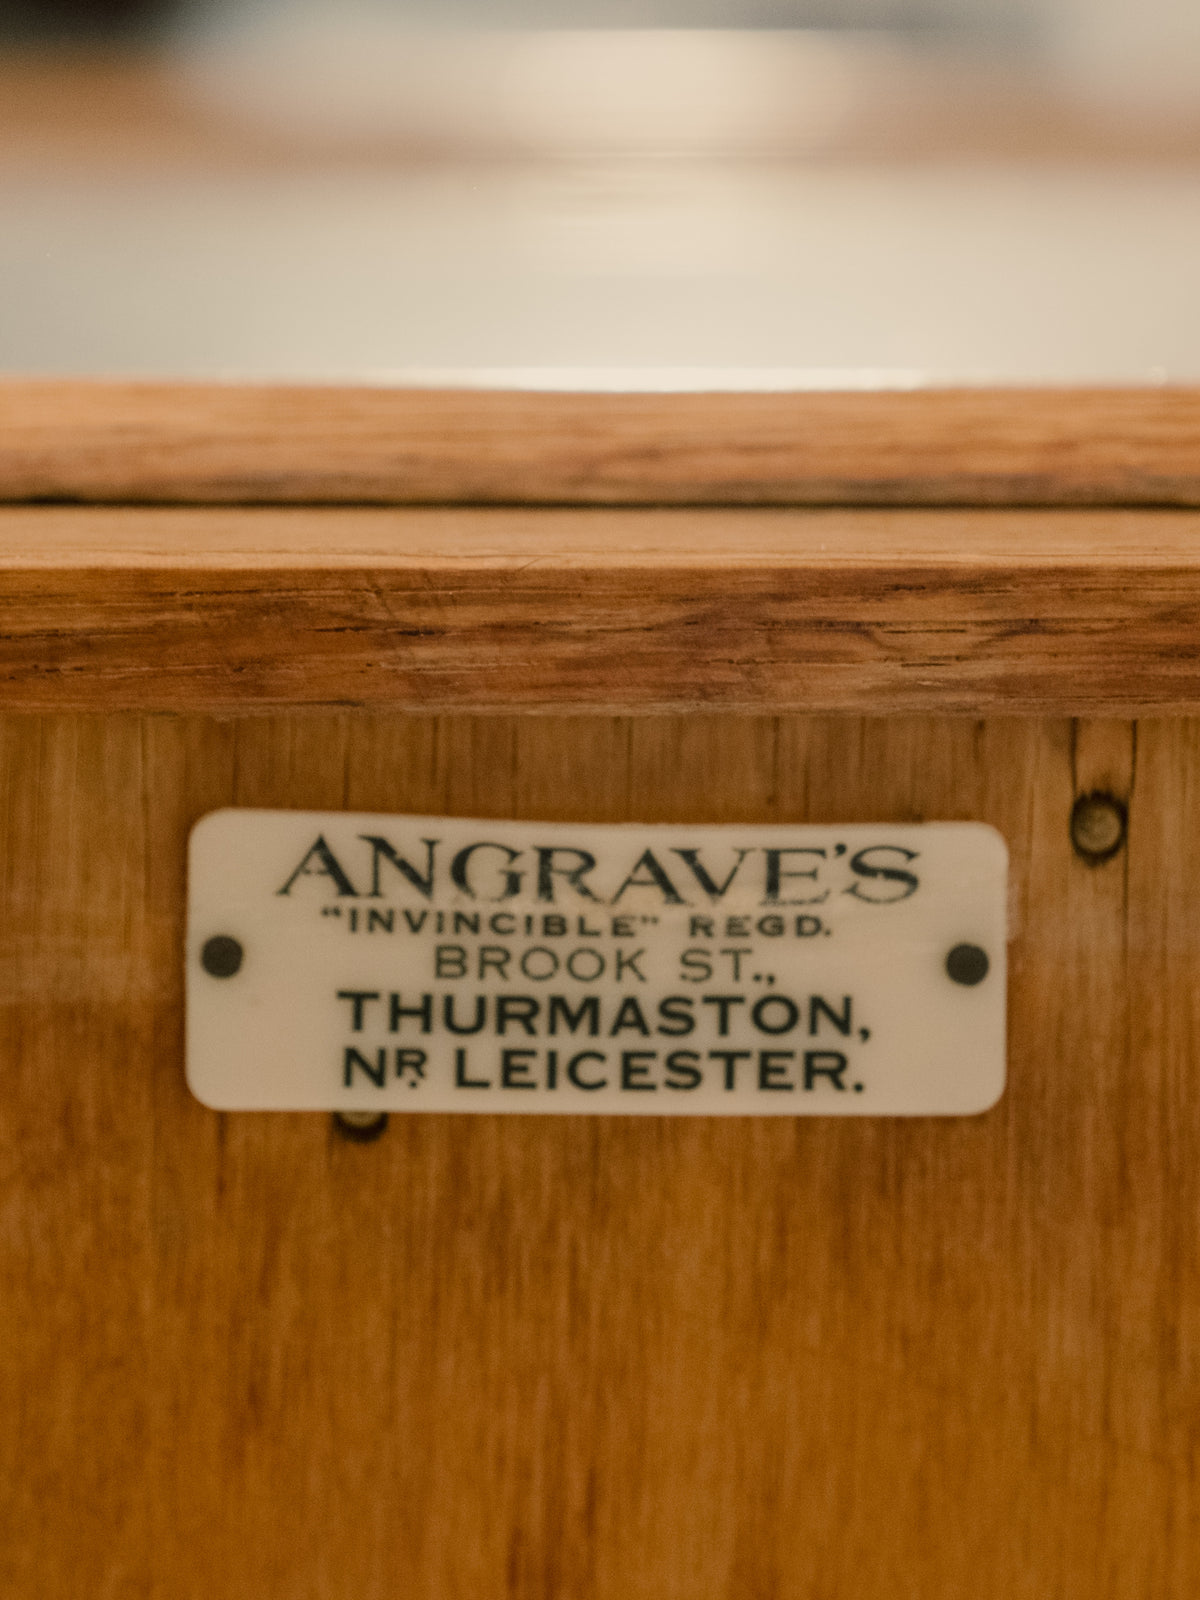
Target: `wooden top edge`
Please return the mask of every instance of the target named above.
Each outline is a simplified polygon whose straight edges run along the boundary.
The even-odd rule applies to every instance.
[[[131,710],[223,714],[336,706],[422,711],[697,711],[1101,715],[1165,714],[1200,711],[1200,514],[1162,511],[597,510],[533,508],[160,510],[38,507],[0,510],[0,708],[30,712]]]
[[[708,582],[831,577],[871,571],[896,584],[937,573],[964,579],[1030,581],[1041,575],[1090,574],[1116,581],[1200,571],[1200,512],[1189,510],[1064,510],[717,507],[404,507],[391,508],[42,506],[0,507],[0,575],[53,577],[85,594],[124,575],[199,576],[206,582],[275,581],[322,574],[384,574],[419,582],[428,574],[465,584],[519,581],[554,586],[572,574],[600,583]]]
[[[1200,507],[1200,387],[1090,388],[936,387],[902,390],[583,392],[571,390],[0,379],[0,501],[146,504],[779,505],[1089,506]]]

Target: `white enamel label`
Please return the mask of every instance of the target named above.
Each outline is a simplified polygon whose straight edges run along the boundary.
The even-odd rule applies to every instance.
[[[1005,1075],[1007,849],[998,832],[978,823],[801,827],[548,824],[385,815],[224,810],[203,818],[191,835],[187,978],[187,1077],[193,1092],[211,1108],[741,1115],[958,1115],[985,1111],[1002,1093]]]

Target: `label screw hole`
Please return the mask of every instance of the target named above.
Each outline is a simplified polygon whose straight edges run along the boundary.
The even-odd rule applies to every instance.
[[[244,959],[244,949],[240,942],[231,936],[219,935],[209,938],[202,947],[200,958],[202,968],[212,976],[219,978],[233,977],[240,970]]]
[[[987,953],[979,946],[965,943],[956,946],[947,954],[945,966],[948,976],[956,983],[966,986],[974,986],[983,981],[989,971],[990,963]]]

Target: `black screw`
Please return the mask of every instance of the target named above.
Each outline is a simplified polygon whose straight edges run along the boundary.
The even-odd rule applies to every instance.
[[[219,935],[209,938],[203,945],[200,958],[203,968],[214,977],[227,978],[236,974],[241,968],[244,957],[243,947],[239,941],[231,936]]]
[[[1127,806],[1121,800],[1107,792],[1093,791],[1076,799],[1071,812],[1070,834],[1073,847],[1077,855],[1090,865],[1104,864],[1119,852],[1125,841],[1128,822]]]
[[[978,946],[964,943],[954,947],[946,957],[946,971],[952,981],[967,986],[974,986],[980,983],[987,975],[990,965],[987,953]]]
[[[388,1114],[384,1112],[360,1111],[334,1112],[333,1123],[336,1132],[349,1142],[360,1143],[375,1142],[384,1132],[388,1124]]]

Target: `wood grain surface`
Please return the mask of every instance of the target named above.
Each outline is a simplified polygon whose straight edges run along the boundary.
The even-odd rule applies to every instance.
[[[1200,506],[1200,391],[1188,388],[1058,390],[996,388],[804,393],[576,393],[466,389],[39,381],[0,380],[0,500],[106,501],[132,503],[417,503],[1107,505]]]
[[[0,515],[0,704],[12,710],[142,709],[229,712],[340,705],[417,710],[800,710],[1129,714],[1200,709],[1200,516],[1191,512],[1075,512],[630,509],[174,510],[11,508]]]
[[[820,1600],[1142,1600],[1200,1589],[1195,1436],[1200,1330],[1200,1181],[1197,1177],[1200,905],[1200,723],[818,718],[416,718],[355,713],[217,721],[167,716],[9,717],[0,722],[0,1036],[6,1088],[0,1099],[0,1592],[25,1600],[317,1600],[474,1597],[685,1600],[714,1594]],[[992,1113],[965,1121],[798,1121],[396,1117],[378,1144],[348,1145],[321,1115],[214,1115],[189,1098],[182,1079],[180,998],[185,831],[200,813],[228,803],[596,820],[831,821],[979,818],[998,825],[1011,845],[1015,888],[1009,1092]],[[1100,868],[1072,856],[1067,821],[1077,784],[1104,770],[1129,787],[1129,848]]]

